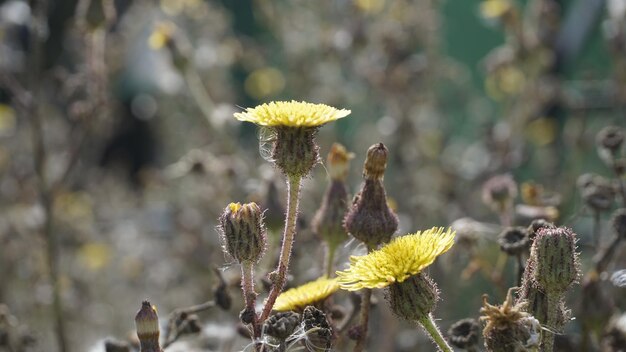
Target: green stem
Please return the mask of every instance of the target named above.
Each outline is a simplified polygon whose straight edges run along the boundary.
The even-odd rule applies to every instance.
[[[559,305],[559,300],[558,296],[553,293],[546,292],[546,296],[548,301],[548,309],[547,320],[546,325],[550,330],[543,329],[541,339],[541,352],[552,352],[554,347],[554,334],[550,331],[556,328],[557,317],[558,313]]]
[[[286,219],[282,245],[278,265],[273,278],[272,286],[261,315],[259,319],[259,324],[262,324],[268,317],[274,305],[276,299],[283,289],[286,280],[291,253],[296,231],[296,223],[298,210],[299,196],[301,184],[301,176],[290,176],[287,183],[288,187],[288,198]]]
[[[443,337],[436,324],[435,324],[431,314],[429,314],[419,319],[419,322],[425,330],[430,336],[433,341],[438,347],[440,351],[447,352],[453,352],[452,348],[448,344]]]

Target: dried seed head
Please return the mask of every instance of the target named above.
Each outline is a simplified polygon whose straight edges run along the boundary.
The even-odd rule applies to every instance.
[[[281,340],[284,340],[290,336],[296,329],[300,323],[300,314],[290,311],[285,312],[280,312],[269,317],[266,321],[264,326],[264,330],[267,335],[274,337]]]
[[[511,256],[515,256],[520,255],[530,249],[530,244],[528,233],[526,228],[522,227],[508,227],[499,235],[498,242],[502,251],[506,253]]]
[[[563,295],[578,279],[580,274],[580,266],[576,249],[576,236],[570,229],[562,227],[556,228],[549,228],[545,227],[539,230],[533,243],[531,251],[532,265],[532,281],[541,291],[549,295],[552,294],[559,296]]]
[[[307,348],[308,347],[310,351],[330,351],[332,346],[333,332],[332,328],[327,319],[325,314],[320,310],[312,306],[309,306],[304,309],[302,316],[302,323],[306,337]]]
[[[511,207],[513,201],[517,196],[517,185],[510,174],[505,174],[501,175],[498,175],[491,178],[484,183],[482,190],[482,199],[484,203],[496,212],[502,212]]]
[[[346,215],[344,222],[345,229],[353,236],[371,248],[375,248],[379,245],[388,242],[398,226],[398,219],[396,215],[390,208],[388,204],[385,190],[382,180],[386,164],[387,154],[387,149],[381,142],[369,148],[367,157],[365,163],[363,175],[365,179],[361,190],[355,197],[351,208]]]
[[[364,165],[363,176],[366,179],[382,179],[383,178],[386,167],[388,153],[388,149],[384,145],[382,142],[377,144],[373,145],[368,149],[367,154]]]
[[[137,334],[140,342],[141,348],[140,352],[160,352],[162,351],[159,344],[159,338],[160,332],[157,312],[155,306],[151,305],[149,301],[143,301],[142,306],[136,315],[135,319]]]
[[[600,130],[596,137],[596,143],[599,149],[605,149],[609,151],[614,155],[619,151],[624,141],[624,131],[621,127],[615,126],[607,126]]]
[[[448,331],[448,339],[453,346],[463,349],[476,349],[479,340],[480,330],[480,325],[475,319],[467,318],[458,321],[451,326]]]
[[[520,302],[514,305],[512,294],[513,289],[510,289],[505,302],[500,306],[495,306],[488,303],[486,295],[483,298],[483,306],[480,311],[483,314],[479,320],[486,322],[483,332],[483,336],[485,340],[485,345],[489,351],[497,352],[526,351],[536,350],[539,346],[541,333],[541,326],[538,320],[528,313],[524,311],[525,306],[525,302]]]
[[[623,240],[626,240],[626,208],[621,208],[614,211],[612,218],[612,226],[617,236]]]
[[[230,203],[225,209],[219,220],[220,223],[219,228],[225,252],[240,263],[248,262],[255,263],[259,260],[266,246],[266,232],[263,220],[263,215],[259,207],[256,203],[249,203],[242,205],[239,203]]]
[[[434,281],[424,273],[414,275],[402,282],[397,282],[392,284],[388,287],[386,296],[392,310],[396,315],[409,321],[415,322],[426,317],[433,312],[439,299],[439,291]]]
[[[272,153],[272,158],[279,169],[288,177],[303,177],[307,176],[313,167],[319,160],[319,148],[314,139],[319,127],[280,127],[275,127],[276,135],[276,139]]]
[[[345,181],[348,175],[349,170],[350,162],[354,155],[353,153],[349,153],[344,146],[338,143],[334,143],[331,147],[327,157],[327,169],[329,173],[331,180],[336,180]]]
[[[599,211],[605,211],[611,208],[614,200],[615,192],[613,186],[610,181],[599,175],[587,174],[582,174],[577,181],[577,186],[579,187],[582,197],[586,204],[588,206],[594,210]]]

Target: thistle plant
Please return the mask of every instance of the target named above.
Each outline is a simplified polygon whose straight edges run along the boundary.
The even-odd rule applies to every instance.
[[[354,256],[350,258],[350,265],[348,269],[337,272],[340,287],[345,290],[353,291],[364,289],[387,288],[387,298],[392,309],[399,317],[421,325],[441,351],[452,351],[436,325],[432,316],[436,303],[439,299],[439,291],[435,283],[423,270],[435,261],[437,257],[450,249],[454,243],[455,232],[441,228],[432,228],[425,231],[396,238],[386,245],[363,256]]]
[[[137,313],[135,319],[137,335],[140,343],[140,352],[162,352],[159,340],[160,333],[158,317],[156,307],[148,301],[143,301],[141,309]]]
[[[307,176],[312,168],[318,161],[318,152],[319,148],[315,142],[314,138],[320,126],[351,114],[349,110],[341,110],[322,104],[315,104],[303,102],[292,101],[290,102],[273,102],[248,109],[244,112],[234,114],[238,120],[251,122],[270,129],[275,135],[272,148],[272,159],[277,168],[286,176],[288,189],[287,210],[280,254],[277,269],[270,274],[271,288],[262,311],[255,326],[259,326],[269,317],[278,296],[282,291],[287,277],[291,254],[296,232],[296,223],[301,183],[302,178]]]

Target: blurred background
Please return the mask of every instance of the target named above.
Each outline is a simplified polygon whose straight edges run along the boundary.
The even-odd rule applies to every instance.
[[[593,256],[593,224],[604,240],[611,239],[610,212],[621,204],[619,197],[600,210],[588,206],[575,182],[585,172],[620,180],[622,175],[597,147],[596,134],[607,125],[624,126],[626,119],[626,0],[468,0],[464,1],[354,0],[313,1],[295,0],[151,0],[121,1],[93,0],[0,1],[0,351],[104,351],[103,338],[126,338],[134,333],[133,317],[143,299],[151,299],[165,320],[170,311],[211,300],[222,275],[234,302],[228,310],[215,308],[201,315],[202,332],[171,346],[168,351],[241,351],[249,342],[237,334],[238,313],[242,307],[238,267],[223,256],[215,228],[218,215],[229,202],[255,201],[262,204],[271,233],[280,233],[285,195],[285,180],[267,159],[268,138],[253,125],[236,121],[232,113],[272,100],[304,100],[352,110],[351,116],[321,128],[318,139],[322,161],[335,141],[355,154],[348,181],[352,195],[359,190],[365,150],[380,141],[391,151],[385,181],[389,198],[400,218],[400,234],[454,223],[468,235],[431,269],[444,297],[436,313],[444,331],[458,319],[478,316],[482,293],[490,294],[490,302],[501,302],[515,279],[514,261],[502,256],[496,240],[503,220],[483,203],[482,186],[491,176],[509,173],[519,186],[515,223],[524,226],[538,216],[575,229],[585,264]],[[324,249],[308,227],[328,181],[324,166],[318,165],[303,186],[300,224],[289,285],[297,285],[322,275]],[[416,328],[393,319],[380,293],[371,323],[371,350],[430,351],[434,348]],[[279,237],[273,235],[266,258],[257,272],[259,280],[271,270]],[[341,248],[337,265],[363,250],[353,240]],[[607,284],[606,291],[617,297],[615,311],[624,310],[624,290]],[[612,269],[624,268],[623,247],[617,260]],[[567,325],[575,334],[581,330],[580,319]],[[347,294],[339,293],[337,302],[350,301]],[[338,350],[351,346],[345,337]]]

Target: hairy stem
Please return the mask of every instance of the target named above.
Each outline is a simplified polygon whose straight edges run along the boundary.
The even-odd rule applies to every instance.
[[[288,179],[288,199],[284,233],[278,266],[274,274],[271,290],[265,304],[261,315],[259,319],[259,324],[262,324],[268,317],[274,305],[276,299],[283,289],[286,280],[291,253],[296,231],[296,225],[298,210],[299,196],[301,184],[301,176],[290,176]]]
[[[447,352],[453,352],[452,348],[448,344],[443,337],[440,331],[434,321],[431,314],[427,314],[418,321],[429,335],[433,341],[438,347],[440,351]]]
[[[363,289],[360,309],[359,326],[359,332],[358,339],[353,351],[356,352],[360,352],[364,350],[367,340],[368,328],[370,305],[372,290],[370,289]]]
[[[550,330],[555,329],[557,320],[559,300],[558,296],[551,292],[547,292],[546,294],[548,302],[548,313],[546,325],[550,329],[542,331],[541,340],[541,352],[552,352],[554,347],[554,335]]]
[[[258,317],[255,310],[256,300],[257,295],[254,289],[253,268],[253,264],[250,262],[246,262],[241,265],[242,273],[242,287],[245,303],[246,308],[254,312],[253,320],[252,322],[253,334],[255,341],[261,337],[261,332],[260,327],[258,323]]]

